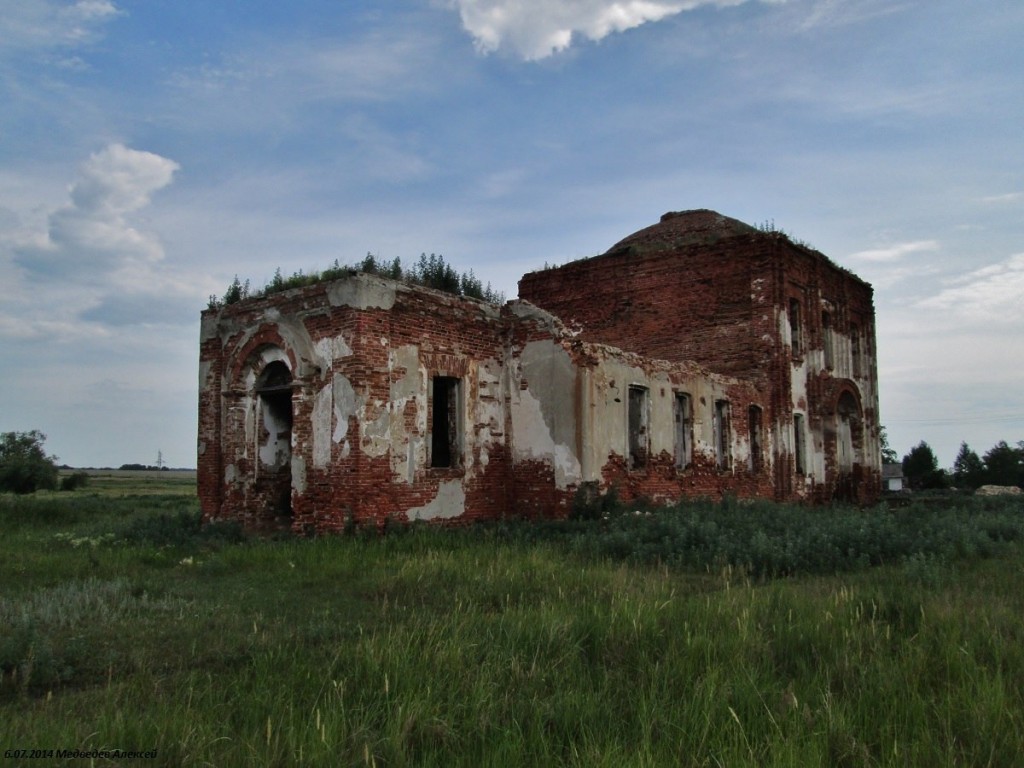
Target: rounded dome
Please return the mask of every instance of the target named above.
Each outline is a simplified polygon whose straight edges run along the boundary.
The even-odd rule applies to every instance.
[[[664,213],[658,223],[637,231],[612,246],[606,253],[611,253],[627,249],[641,251],[652,251],[667,250],[697,243],[711,243],[731,237],[755,234],[759,232],[756,228],[737,220],[708,209]]]

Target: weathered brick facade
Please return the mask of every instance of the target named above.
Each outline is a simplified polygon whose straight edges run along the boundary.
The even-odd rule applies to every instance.
[[[287,525],[298,531],[323,532],[342,529],[348,522],[382,524],[390,518],[465,521],[512,516],[565,516],[577,492],[603,492],[615,485],[621,496],[667,500],[688,496],[872,500],[880,487],[872,288],[814,251],[706,210],[667,216],[597,257],[526,275],[520,282],[520,299],[499,307],[365,274],[204,311],[200,355],[199,492],[205,518],[233,517],[252,527]]]

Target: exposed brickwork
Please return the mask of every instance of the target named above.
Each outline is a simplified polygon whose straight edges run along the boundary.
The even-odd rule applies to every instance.
[[[792,433],[794,410],[805,412],[821,459],[821,468],[815,477],[794,478],[792,448],[780,448],[774,457],[774,497],[825,500],[837,495],[865,502],[876,498],[881,487],[878,451],[877,374],[874,352],[874,311],[871,287],[818,252],[794,243],[779,233],[761,231],[709,210],[664,215],[661,222],[622,240],[604,255],[525,275],[519,283],[520,297],[548,310],[579,331],[579,338],[614,345],[654,358],[696,361],[710,370],[745,377],[769,397],[765,418],[775,434]],[[824,395],[824,388],[835,388],[840,376],[861,407],[862,432],[856,482],[838,476],[834,427],[836,401]],[[788,334],[790,298],[800,307],[803,350],[795,355]],[[829,315],[835,361],[831,369],[825,366],[823,311]],[[851,358],[855,350],[860,361],[856,371]]]
[[[660,501],[689,496],[825,500],[839,494],[866,503],[880,491],[873,308],[870,287],[816,252],[707,211],[672,216],[624,240],[599,257],[528,275],[519,283],[522,300],[497,309],[483,303],[362,274],[204,312],[200,344],[199,495],[205,518],[233,517],[256,529],[286,525],[299,532],[337,532],[350,523],[383,526],[390,520],[425,519],[454,523],[511,516],[565,516],[581,486]],[[677,467],[682,428],[672,408],[682,392],[692,400],[691,462]],[[798,474],[794,414],[806,422],[804,472]],[[726,404],[725,467],[715,453],[722,450],[716,403]],[[795,355],[789,316],[798,314],[801,344]],[[289,383],[268,385],[268,371],[285,371]],[[451,460],[444,455],[439,433],[454,440]],[[643,461],[634,467],[626,454],[643,445]],[[435,378],[439,383],[446,398],[435,402]]]

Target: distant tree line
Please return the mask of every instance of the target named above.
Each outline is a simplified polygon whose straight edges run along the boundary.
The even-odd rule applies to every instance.
[[[1024,487],[1024,440],[1013,446],[1002,440],[980,457],[966,442],[962,442],[951,472],[939,468],[937,459],[932,448],[923,440],[902,458],[903,473],[912,489],[938,489],[952,487],[974,490],[983,485],[1017,486]]]
[[[248,298],[261,298],[290,289],[302,287],[341,278],[357,272],[362,272],[439,290],[455,295],[479,299],[495,305],[503,304],[506,298],[502,292],[494,290],[489,282],[485,286],[472,270],[460,273],[447,263],[442,255],[421,253],[419,258],[411,267],[403,267],[399,256],[390,261],[377,259],[371,252],[361,262],[344,266],[336,259],[333,264],[325,270],[306,273],[300,270],[285,278],[279,267],[270,282],[260,289],[253,289],[249,280],[241,281],[237,275],[222,297],[210,296],[209,307],[213,309],[232,304]]]

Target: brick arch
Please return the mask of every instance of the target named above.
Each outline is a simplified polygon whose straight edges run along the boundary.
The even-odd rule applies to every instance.
[[[276,360],[284,362],[292,373],[293,379],[297,368],[297,358],[296,354],[274,326],[263,326],[230,356],[230,374],[229,378],[232,388],[249,388],[243,380],[247,370],[251,370],[257,376],[265,365]],[[259,358],[263,358],[263,365],[254,365]],[[277,350],[267,357],[266,352],[270,350]]]
[[[245,421],[253,425],[253,434],[243,436],[243,423],[237,419],[233,422],[237,440],[248,442],[249,458],[252,475],[248,488],[246,504],[252,508],[258,517],[269,524],[279,524],[292,517],[294,493],[292,467],[294,444],[292,434],[294,418],[293,384],[297,367],[297,355],[275,326],[263,325],[228,356],[229,383],[238,405],[246,412]]]
[[[856,405],[858,418],[863,418],[864,412],[861,394],[857,384],[849,379],[831,379],[824,394],[822,415],[829,416],[837,414],[844,395],[849,395]]]
[[[863,409],[857,391],[849,387],[841,387],[836,396],[832,416],[836,438],[836,462],[841,478],[856,471],[864,462],[865,443]]]

